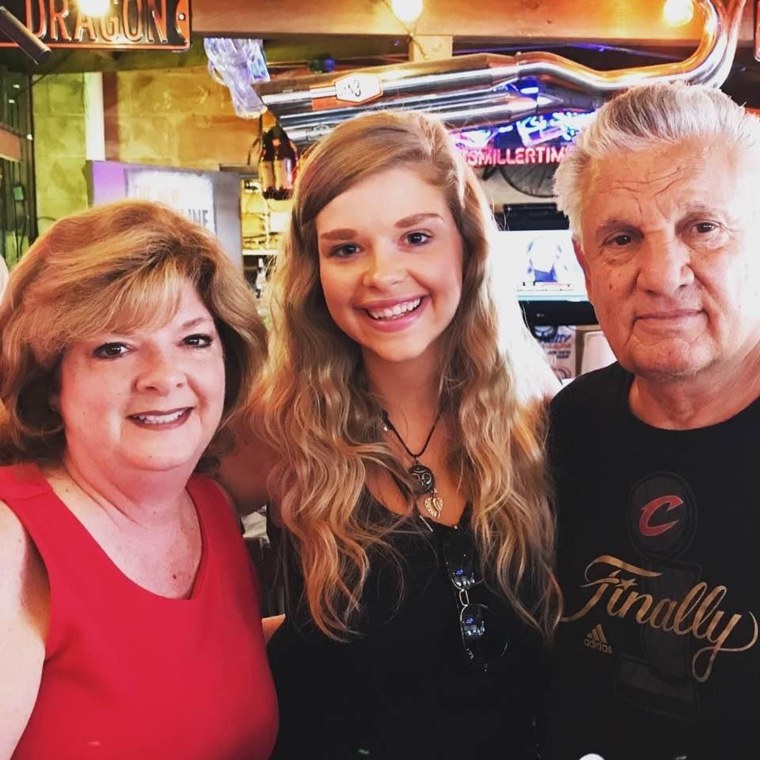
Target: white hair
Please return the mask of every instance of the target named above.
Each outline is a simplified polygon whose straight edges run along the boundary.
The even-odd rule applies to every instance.
[[[655,83],[635,87],[619,95],[603,105],[579,135],[575,143],[565,154],[555,175],[554,190],[558,207],[568,216],[571,230],[576,237],[580,234],[584,182],[592,160],[609,157],[622,152],[639,152],[657,145],[674,144],[693,139],[705,140],[720,137],[727,146],[739,149],[745,156],[748,152],[760,161],[760,119],[732,100],[728,95],[710,86],[680,83]]]

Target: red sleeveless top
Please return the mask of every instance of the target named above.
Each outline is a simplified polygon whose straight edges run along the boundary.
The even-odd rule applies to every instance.
[[[235,520],[219,488],[207,477],[193,477],[187,487],[196,508],[202,534],[203,552],[191,597],[174,600],[154,594],[133,583],[116,566],[54,492],[35,465],[0,468],[0,499],[8,504],[32,538],[46,566],[50,587],[50,624],[39,695],[29,721],[13,757],[18,760],[107,758],[111,760],[174,758],[185,760],[268,759],[275,739],[277,720],[276,698],[267,663],[260,621],[257,583]]]

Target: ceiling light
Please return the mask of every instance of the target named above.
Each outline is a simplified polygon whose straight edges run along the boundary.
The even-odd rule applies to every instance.
[[[391,0],[391,8],[395,16],[401,21],[405,23],[410,23],[415,21],[421,14],[423,7],[423,0]]]
[[[82,13],[89,16],[102,16],[107,14],[110,9],[111,4],[111,0],[79,0],[77,4]]]
[[[693,0],[666,0],[663,7],[662,16],[665,22],[671,26],[675,27],[687,24],[692,20],[694,12]]]

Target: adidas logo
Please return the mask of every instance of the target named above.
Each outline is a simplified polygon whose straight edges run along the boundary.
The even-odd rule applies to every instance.
[[[608,643],[600,622],[590,631],[584,639],[584,646],[594,649],[606,654],[613,654],[613,649]]]

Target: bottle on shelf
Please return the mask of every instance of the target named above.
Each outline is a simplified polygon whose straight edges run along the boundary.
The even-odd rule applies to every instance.
[[[291,196],[297,164],[297,152],[294,145],[280,125],[276,125],[268,131],[273,144],[274,156],[274,190],[273,199],[284,200]]]
[[[266,267],[263,257],[258,257],[257,270],[254,286],[255,294],[257,298],[262,298],[266,285]]]
[[[261,146],[258,163],[258,176],[262,194],[266,198],[273,198],[276,192],[275,169],[276,154],[274,141],[270,130],[261,133]]]

